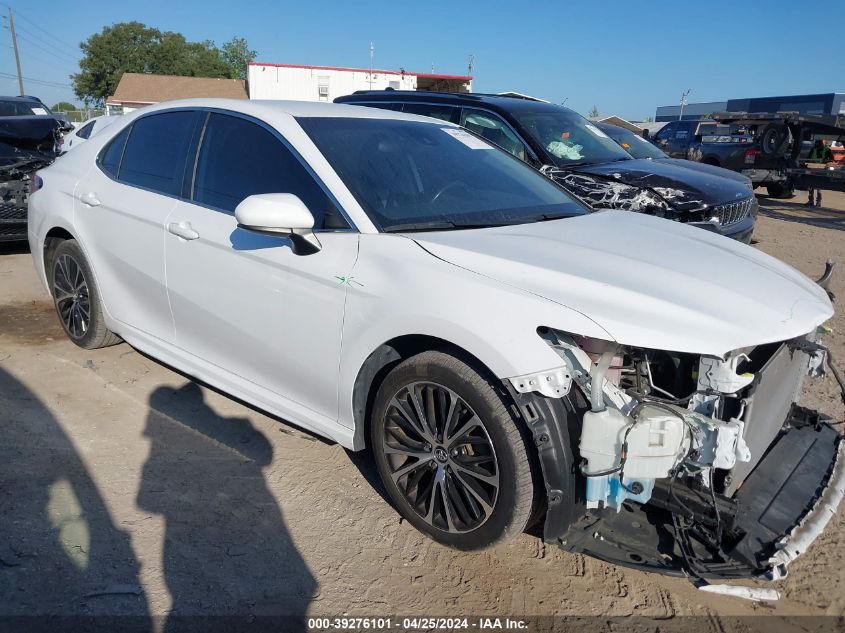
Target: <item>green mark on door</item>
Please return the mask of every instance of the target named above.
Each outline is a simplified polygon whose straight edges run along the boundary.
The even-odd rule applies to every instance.
[[[336,275],[335,278],[339,280],[340,283],[348,286],[352,286],[354,284],[363,288],[363,284],[354,279],[354,276],[340,276]]]

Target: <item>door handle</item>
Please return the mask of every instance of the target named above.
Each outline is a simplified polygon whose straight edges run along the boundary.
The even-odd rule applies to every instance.
[[[167,228],[169,232],[185,240],[194,240],[200,238],[199,233],[192,228],[190,222],[183,221],[178,223],[170,223]]]
[[[91,207],[100,206],[101,202],[94,191],[84,193],[79,196],[79,200],[84,204]]]

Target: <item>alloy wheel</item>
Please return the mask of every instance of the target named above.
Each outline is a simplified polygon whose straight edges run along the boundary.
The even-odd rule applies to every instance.
[[[483,422],[463,398],[447,387],[431,382],[414,382],[400,389],[391,399],[383,420],[384,432],[382,447],[393,482],[417,514],[435,528],[452,533],[468,532],[477,528],[489,519],[495,506],[499,490],[499,466],[492,442]]]
[[[58,257],[54,266],[53,283],[53,293],[58,313],[63,326],[70,336],[76,339],[82,338],[88,331],[90,324],[90,302],[89,287],[79,264],[71,255],[64,254]]]

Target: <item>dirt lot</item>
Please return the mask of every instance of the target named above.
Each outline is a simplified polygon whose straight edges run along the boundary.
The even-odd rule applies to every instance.
[[[27,250],[4,249],[0,259],[0,614],[232,614],[387,615],[391,614],[644,615],[665,619],[685,614],[705,615],[708,629],[722,630],[718,617],[731,614],[845,615],[845,521],[841,511],[809,553],[793,565],[789,578],[777,584],[784,597],[772,606],[700,593],[686,581],[627,570],[549,548],[530,535],[490,552],[465,554],[445,549],[422,537],[385,503],[366,457],[355,455],[194,383],[125,345],[90,352],[76,348],[63,336],[46,293],[36,279]],[[803,194],[791,201],[760,200],[764,208],[755,236],[757,247],[792,264],[810,276],[818,276],[829,257],[844,264],[832,288],[845,299],[845,195],[826,194],[826,209],[805,209]],[[802,401],[842,420],[843,410],[832,378],[813,383]],[[827,342],[845,360],[845,313],[836,315]]]

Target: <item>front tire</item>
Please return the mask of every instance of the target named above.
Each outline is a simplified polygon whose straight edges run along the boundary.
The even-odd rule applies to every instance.
[[[489,381],[471,366],[471,362],[443,352],[428,351],[403,361],[387,375],[376,396],[370,428],[373,453],[382,482],[402,516],[418,529],[440,543],[460,550],[480,550],[511,539],[526,530],[536,502],[536,491],[528,444],[523,431],[511,414],[504,398]]]
[[[120,338],[106,327],[102,311],[102,305],[98,288],[90,265],[76,240],[67,240],[60,243],[56,248],[50,263],[49,273],[50,289],[61,325],[72,342],[85,349],[94,349],[110,346],[120,342]]]

